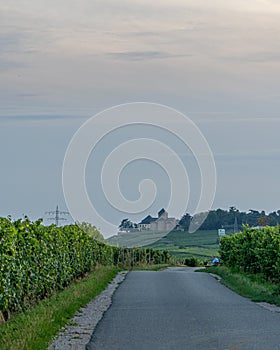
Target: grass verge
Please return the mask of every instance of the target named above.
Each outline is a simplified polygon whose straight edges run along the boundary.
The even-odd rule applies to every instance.
[[[222,278],[221,283],[223,284],[232,290],[245,297],[249,298],[253,301],[258,302],[265,302],[276,305],[280,306],[280,285],[274,285],[265,281],[260,275],[255,275],[238,272],[232,270],[224,266],[219,267],[211,267],[204,270],[200,270],[201,272],[205,272],[217,274]]]
[[[50,342],[58,333],[61,328],[66,325],[69,321],[81,307],[85,305],[104,290],[108,284],[120,270],[115,267],[99,267],[87,276],[87,277],[72,284],[64,290],[47,299],[41,301],[35,306],[27,311],[16,314],[7,322],[0,326],[0,350],[40,350],[47,349]]]

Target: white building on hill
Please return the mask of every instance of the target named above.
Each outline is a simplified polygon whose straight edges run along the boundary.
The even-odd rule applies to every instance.
[[[174,229],[177,225],[179,221],[178,219],[174,218],[170,218],[168,217],[168,213],[162,208],[158,213],[158,217],[154,218],[149,215],[141,221],[138,225],[139,230],[142,231],[148,230],[151,231],[170,231]]]

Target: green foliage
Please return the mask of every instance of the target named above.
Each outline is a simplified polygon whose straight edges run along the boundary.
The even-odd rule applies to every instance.
[[[220,242],[221,246],[220,252],[221,254],[221,258],[228,267],[234,268],[246,272],[263,275],[266,279],[275,283],[280,283],[280,226],[272,227],[266,227],[258,229],[254,229],[247,227],[244,227],[244,231],[234,235],[222,237]]]
[[[259,211],[251,209],[247,212],[243,212],[239,210],[232,205],[228,210],[218,209],[209,211],[207,217],[200,228],[200,230],[216,230],[220,228],[226,229],[227,233],[234,233],[234,223],[236,218],[239,230],[242,230],[242,224],[247,224],[250,226],[262,226],[266,225],[275,226],[280,224],[280,210],[275,211],[268,214],[265,213],[265,211]],[[188,213],[186,213],[181,219],[179,223],[182,228],[187,231],[188,230],[190,221],[192,218]],[[204,215],[204,213],[199,213],[192,217],[198,219],[200,215]]]
[[[119,227],[122,230],[126,231],[130,232],[129,231],[137,228],[137,224],[132,222],[127,218],[125,219],[123,219],[120,224]]]
[[[60,227],[53,225],[43,227],[41,219],[33,223],[26,217],[13,222],[10,218],[0,218],[0,316],[7,318],[11,312],[28,308],[39,300],[50,296],[54,291],[64,289],[73,280],[83,276],[97,265],[113,265],[131,268],[136,265],[145,264],[156,264],[167,263],[170,257],[167,252],[155,251],[151,249],[121,248],[108,245],[97,240],[82,229],[77,225],[71,225]]]
[[[218,235],[216,230],[209,231],[205,230],[198,230],[197,232],[191,233],[184,231],[172,231],[167,234],[162,232],[154,232],[148,231],[124,233],[109,238],[108,242],[112,244],[129,247],[142,246],[149,248],[168,251],[173,258],[177,260],[182,261],[186,258],[194,257],[200,260],[210,259],[213,255],[217,256],[219,247],[218,242]]]
[[[118,235],[113,236],[107,239],[108,244],[116,245],[124,247],[140,247],[147,246],[159,240],[164,236],[166,235],[166,232],[160,232],[142,231],[139,231],[135,232],[124,232],[118,233]]]
[[[82,230],[93,238],[97,240],[98,241],[105,243],[106,241],[102,234],[99,231],[96,227],[91,224],[87,222],[80,222],[82,223],[76,222],[76,226],[77,224]]]
[[[184,230],[188,231],[189,227],[192,217],[189,213],[187,213],[183,215],[179,222],[179,224]]]
[[[20,312],[12,315],[11,319],[0,327],[0,350],[17,350],[24,349],[29,350],[48,349],[50,343],[58,333],[66,324],[71,325],[69,321],[77,312],[105,289],[108,284],[115,276],[120,269],[110,266],[102,266],[97,268],[85,277],[72,283],[62,291],[56,292],[49,298],[39,301],[34,307],[30,308],[24,312]]]
[[[210,231],[204,230],[200,230],[193,233],[177,231],[173,231],[164,237],[149,246],[154,249],[164,249],[168,251],[174,257],[180,260],[187,258],[195,257],[196,259],[201,260],[210,259],[214,255],[218,255],[219,246],[217,243],[218,236],[216,230]]]
[[[189,257],[191,258],[186,258],[184,262],[184,265],[191,267],[193,267],[200,266],[201,264],[201,262],[197,259],[194,257]]]
[[[265,302],[273,304],[280,306],[280,300],[279,285],[272,284],[264,280],[262,276],[258,274],[253,274],[241,272],[234,269],[229,268],[225,266],[221,266],[217,267],[209,267],[199,272],[204,272],[213,273],[220,276],[222,278],[221,283],[225,285],[229,288],[243,296],[251,299],[256,302]]]

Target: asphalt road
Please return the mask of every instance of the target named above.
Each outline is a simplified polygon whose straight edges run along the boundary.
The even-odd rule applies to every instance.
[[[275,350],[280,349],[280,314],[269,311],[229,290],[208,274],[195,272],[191,269],[175,268],[158,272],[138,271],[130,272],[113,297],[113,303],[98,325],[86,350],[150,350],[180,349],[201,350],[235,350],[239,349],[250,350]]]

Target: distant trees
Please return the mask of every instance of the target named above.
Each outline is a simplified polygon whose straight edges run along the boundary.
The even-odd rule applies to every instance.
[[[91,224],[87,222],[83,222],[79,223],[77,220],[76,225],[81,229],[87,234],[96,240],[100,242],[106,243],[104,242],[106,242],[104,237],[103,236],[96,227]]]
[[[273,226],[280,225],[280,210],[274,211],[268,214],[265,213],[265,211],[260,211],[251,209],[247,212],[239,211],[236,207],[232,206],[227,210],[219,208],[215,210],[210,210],[206,218],[200,228],[202,230],[216,230],[222,228],[233,232],[237,230],[242,230],[242,226],[245,224],[251,227],[262,226],[267,226],[265,225]],[[201,222],[201,218],[205,216],[205,213],[199,213],[192,216],[188,213],[185,213],[181,218],[176,228],[177,229],[181,229],[188,231],[190,224],[191,220],[197,221],[198,223]],[[122,231],[138,231],[138,225],[127,218],[121,221],[119,228]]]
[[[137,224],[132,222],[127,218],[122,220],[120,226],[119,224],[119,229],[125,231],[129,231],[137,228]]]
[[[192,217],[191,216],[189,213],[187,213],[183,215],[178,224],[180,224],[178,225],[186,230],[190,229],[189,228],[190,222]]]
[[[232,206],[228,210],[218,209],[209,211],[208,215],[200,228],[202,230],[213,230],[221,228],[229,229],[233,229],[235,220],[237,220],[238,225],[238,229],[241,230],[244,223],[250,226],[267,226],[265,225],[274,226],[280,224],[280,210],[267,214],[263,211],[259,211],[251,209],[247,212],[243,212],[239,211],[236,207]],[[185,213],[182,217],[179,224],[183,229],[187,231],[189,227],[192,217],[189,213]],[[200,214],[196,214],[194,218],[198,218]]]

